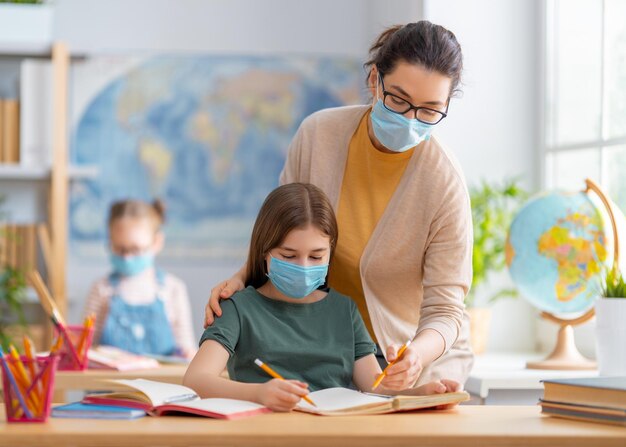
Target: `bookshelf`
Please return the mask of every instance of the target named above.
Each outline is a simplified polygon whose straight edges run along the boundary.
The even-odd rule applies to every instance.
[[[48,285],[62,313],[67,315],[67,297],[66,274],[68,235],[68,188],[71,174],[80,177],[95,175],[93,170],[82,168],[71,169],[68,164],[68,78],[70,55],[67,46],[61,42],[55,42],[49,45],[39,44],[25,44],[0,42],[0,58],[19,61],[28,58],[34,58],[49,60],[51,64],[51,79],[52,101],[51,126],[52,132],[50,144],[51,160],[49,164],[43,160],[39,164],[6,163],[0,164],[0,190],[7,196],[15,194],[21,198],[16,202],[10,203],[6,210],[12,214],[12,208],[21,207],[20,199],[29,194],[40,194],[44,197],[34,201],[42,208],[37,214],[42,217],[43,223],[37,227],[38,245],[42,253]]]

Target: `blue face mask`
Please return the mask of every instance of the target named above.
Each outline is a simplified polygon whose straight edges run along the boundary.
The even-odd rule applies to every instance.
[[[384,107],[382,99],[378,99],[371,112],[371,119],[373,131],[376,137],[386,148],[395,152],[404,152],[424,141],[429,139],[433,125],[423,123],[415,119],[408,119],[403,115],[392,112]]]
[[[280,292],[289,297],[299,299],[304,298],[324,284],[328,269],[328,264],[324,265],[304,267],[299,265],[287,262],[271,257],[268,276],[272,283]]]
[[[147,254],[123,257],[117,254],[111,253],[110,260],[114,273],[126,276],[133,276],[138,274],[150,267],[154,265],[154,254]]]

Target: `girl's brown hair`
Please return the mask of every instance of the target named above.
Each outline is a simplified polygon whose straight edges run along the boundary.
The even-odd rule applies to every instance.
[[[337,243],[338,229],[336,218],[330,202],[328,198],[321,189],[311,184],[299,183],[293,183],[278,187],[269,194],[262,205],[253,228],[246,270],[246,286],[260,287],[267,281],[265,259],[269,251],[282,243],[290,231],[312,225],[320,230],[330,238],[330,244],[331,256]]]
[[[381,76],[392,72],[399,61],[404,61],[422,66],[428,70],[434,70],[452,79],[450,97],[459,92],[459,87],[463,65],[463,59],[461,47],[453,33],[440,25],[436,25],[425,20],[419,22],[393,26],[383,32],[371,47],[369,51],[370,58],[363,66],[368,72],[368,82],[372,67],[376,66]]]
[[[128,217],[131,218],[143,218],[150,219],[154,225],[155,231],[159,229],[165,220],[165,207],[162,201],[157,199],[150,203],[138,200],[123,200],[113,203],[110,209],[108,221],[109,228],[115,220]]]

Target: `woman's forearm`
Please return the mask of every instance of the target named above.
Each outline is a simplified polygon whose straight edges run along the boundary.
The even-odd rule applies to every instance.
[[[411,349],[418,353],[420,359],[423,367],[430,365],[433,361],[437,359],[444,353],[445,347],[445,341],[442,335],[434,329],[425,329],[417,334],[409,347]]]

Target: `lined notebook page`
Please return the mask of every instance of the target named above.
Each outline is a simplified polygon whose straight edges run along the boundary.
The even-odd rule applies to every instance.
[[[191,389],[182,385],[159,382],[143,379],[120,379],[112,381],[125,385],[142,392],[149,398],[153,406],[157,406],[166,404],[168,400],[176,400],[187,396],[194,395],[193,399],[186,399],[182,401],[172,402],[178,404],[186,404],[194,400],[199,400],[197,394]]]
[[[309,396],[315,403],[318,407],[314,407],[302,399],[298,405],[301,408],[316,411],[332,411],[349,409],[349,408],[375,404],[384,404],[393,399],[390,398],[368,395],[357,391],[338,387],[317,391],[309,394]]]

